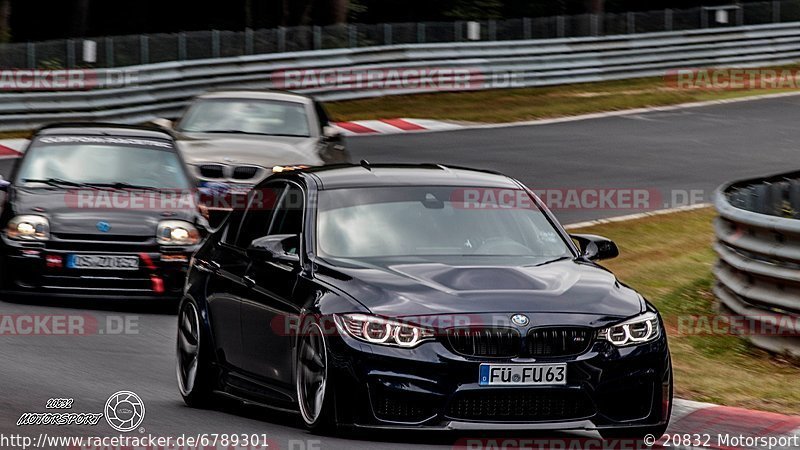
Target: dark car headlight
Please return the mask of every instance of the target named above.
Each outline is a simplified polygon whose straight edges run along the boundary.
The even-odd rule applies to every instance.
[[[11,239],[17,240],[40,241],[47,241],[50,237],[50,228],[48,219],[42,216],[36,215],[20,215],[11,219],[8,223],[5,230],[6,236]]]
[[[179,220],[163,220],[158,224],[157,231],[157,243],[163,245],[192,245],[197,244],[200,240],[200,236],[198,231],[195,226],[187,222]]]
[[[356,339],[367,343],[407,348],[411,348],[426,340],[433,339],[434,331],[430,329],[406,323],[399,322],[372,315],[360,314],[336,314],[334,318],[338,328],[343,332]]]
[[[599,339],[605,340],[617,346],[625,346],[636,345],[656,340],[660,335],[661,331],[660,321],[657,314],[653,312],[648,312],[616,325],[601,330],[598,334]]]

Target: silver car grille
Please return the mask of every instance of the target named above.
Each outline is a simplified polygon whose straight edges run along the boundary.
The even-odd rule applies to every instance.
[[[203,164],[196,167],[201,178],[208,180],[233,181],[244,181],[260,179],[264,175],[265,169],[257,166],[241,165],[243,166],[231,166],[220,164]]]

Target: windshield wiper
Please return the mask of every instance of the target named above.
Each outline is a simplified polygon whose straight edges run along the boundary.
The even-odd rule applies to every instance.
[[[55,187],[62,187],[66,186],[73,187],[95,187],[87,183],[75,182],[58,178],[35,179],[31,178],[27,178],[22,180],[25,183],[40,183]]]
[[[263,135],[266,133],[252,132],[241,130],[209,130],[205,131],[202,131],[206,133],[223,134],[248,134],[259,135]]]
[[[253,135],[266,136],[289,137],[309,137],[306,135],[294,134],[278,133],[274,133],[256,132],[240,130],[210,130],[206,131],[201,131],[205,133],[218,134],[240,134]]]
[[[573,259],[573,257],[569,256],[561,256],[544,262],[536,265],[536,267],[537,267],[553,263],[560,261],[571,259]]]
[[[90,183],[87,185],[94,187],[106,188],[121,189],[139,190],[158,191],[162,191],[163,189],[151,186],[142,185],[138,185],[124,182],[117,182],[113,183]]]

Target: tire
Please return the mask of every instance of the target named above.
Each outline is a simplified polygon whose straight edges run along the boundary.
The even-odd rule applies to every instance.
[[[310,323],[300,337],[297,353],[296,385],[298,408],[302,421],[307,429],[316,434],[328,434],[334,432],[336,428],[334,391],[332,381],[329,375],[327,346],[324,333],[318,324]]]
[[[178,328],[176,348],[177,352],[176,371],[180,393],[186,405],[191,407],[200,408],[208,406],[213,396],[213,372],[211,364],[209,342],[208,335],[200,324],[198,307],[194,300],[186,298],[180,304],[178,311]]]

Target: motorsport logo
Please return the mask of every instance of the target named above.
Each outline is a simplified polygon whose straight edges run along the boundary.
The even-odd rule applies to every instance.
[[[111,427],[120,432],[126,432],[134,430],[142,423],[145,413],[144,403],[138,395],[129,391],[119,391],[109,397],[105,405],[106,420]]]
[[[48,412],[24,412],[17,421],[17,426],[42,425],[50,425],[61,426],[66,425],[95,426],[99,423],[101,418],[105,417],[107,424],[119,432],[129,432],[139,427],[144,419],[145,411],[144,403],[138,395],[129,391],[118,391],[110,396],[106,402],[103,413],[80,412],[66,411],[73,408],[74,398],[50,398],[46,403],[45,408]]]

